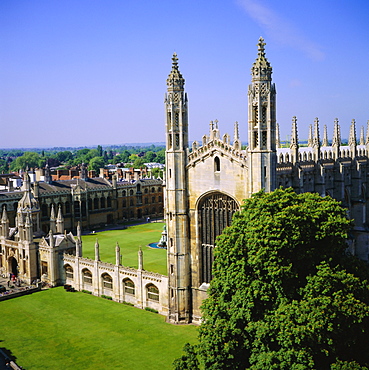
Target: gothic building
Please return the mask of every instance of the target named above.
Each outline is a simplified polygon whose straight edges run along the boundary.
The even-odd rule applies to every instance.
[[[368,180],[369,130],[365,139],[363,130],[357,143],[355,121],[352,120],[348,146],[342,145],[339,122],[335,121],[332,143],[328,142],[327,130],[325,125],[323,140],[320,140],[319,119],[309,126],[309,143],[305,147],[299,145],[296,116],[292,120],[292,134],[289,148],[280,148],[279,129],[276,119],[276,88],[272,81],[272,68],[265,55],[265,41],[260,37],[258,44],[258,55],[251,69],[251,83],[248,89],[248,147],[242,151],[238,125],[236,121],[232,143],[228,133],[221,136],[217,120],[210,122],[210,132],[202,137],[202,143],[195,141],[188,147],[188,99],[184,87],[185,81],[179,70],[177,55],[173,54],[171,71],[167,80],[167,93],[165,99],[166,121],[166,157],[165,206],[168,237],[168,297],[168,320],[177,323],[199,322],[201,317],[200,306],[209,286],[216,237],[231,223],[232,215],[239,210],[243,200],[260,190],[271,191],[281,186],[292,187],[297,193],[316,192],[323,196],[329,195],[342,202],[355,224],[350,242],[351,251],[364,260],[368,260],[367,187]]]
[[[52,216],[52,207],[56,213],[60,209],[64,217],[65,229],[75,231],[79,221],[83,230],[96,228],[110,224],[149,217],[154,218],[163,216],[163,199],[162,180],[149,178],[138,178],[130,180],[118,180],[115,175],[111,180],[100,177],[89,178],[83,170],[77,178],[53,180],[50,172],[47,168],[41,181],[28,182],[34,197],[38,202],[40,208],[39,227],[45,234],[49,232],[49,221]],[[26,181],[24,181],[22,189],[18,190],[11,187],[0,192],[0,208],[7,210],[10,226],[15,226],[14,221],[17,213],[18,203],[24,194]]]

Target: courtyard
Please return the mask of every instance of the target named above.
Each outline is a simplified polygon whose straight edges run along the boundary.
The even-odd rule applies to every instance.
[[[181,349],[185,343],[196,341],[197,330],[196,326],[177,326],[166,323],[164,317],[157,314],[80,292],[67,292],[61,287],[46,290],[1,302],[2,323],[0,333],[1,348],[11,352],[17,364],[28,370],[51,369],[170,369],[172,361],[181,355]]]

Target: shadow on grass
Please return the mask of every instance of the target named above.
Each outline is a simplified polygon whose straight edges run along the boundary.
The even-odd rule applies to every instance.
[[[12,362],[16,363],[16,357],[12,354],[11,350],[8,349],[4,347],[0,347],[0,370],[4,370],[11,369],[13,368],[10,365],[11,360]],[[3,340],[0,340],[0,342],[3,342]]]

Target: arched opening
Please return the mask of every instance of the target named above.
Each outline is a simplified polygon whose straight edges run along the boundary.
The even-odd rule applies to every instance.
[[[102,284],[104,288],[109,289],[113,289],[113,280],[111,276],[107,273],[103,273],[102,276]]]
[[[18,263],[15,257],[11,256],[13,257],[9,257],[8,261],[9,265],[8,264],[8,269],[10,273],[16,276],[18,276]]]
[[[73,269],[70,265],[66,265],[64,266],[66,279],[73,279],[74,277]]]
[[[150,284],[148,285],[147,286],[147,299],[153,301],[159,302],[159,290],[154,284]]]
[[[134,282],[130,279],[128,278],[123,280],[123,284],[124,294],[133,295],[135,295],[135,286]]]
[[[201,278],[202,282],[209,283],[212,277],[212,265],[214,260],[213,253],[216,237],[222,233],[225,227],[227,227],[231,225],[233,214],[239,210],[239,205],[234,199],[227,195],[219,192],[215,192],[204,196],[198,203],[198,212],[200,244]]]
[[[83,269],[82,271],[82,275],[83,285],[92,285],[92,273],[87,269]]]

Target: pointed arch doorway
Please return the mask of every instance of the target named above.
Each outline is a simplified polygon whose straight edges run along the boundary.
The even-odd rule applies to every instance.
[[[8,269],[9,273],[14,274],[12,275],[18,276],[18,263],[15,257],[11,256],[8,260]]]

